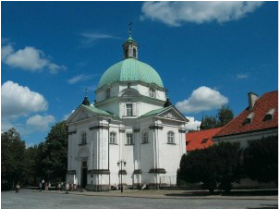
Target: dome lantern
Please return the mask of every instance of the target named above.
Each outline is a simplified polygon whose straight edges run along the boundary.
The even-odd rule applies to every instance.
[[[132,34],[131,23],[129,24],[130,26],[129,31],[129,35],[128,39],[124,42],[122,46],[123,48],[123,59],[131,58],[138,59],[138,45],[136,41],[132,38]]]

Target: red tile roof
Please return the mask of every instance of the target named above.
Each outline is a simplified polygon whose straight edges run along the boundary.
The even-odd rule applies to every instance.
[[[203,149],[213,145],[213,142],[212,137],[223,128],[213,128],[215,129],[211,129],[194,132],[188,133],[186,135],[186,148],[187,152],[197,149]]]
[[[231,121],[225,126],[224,126],[222,130],[215,135],[216,137],[218,136],[222,136],[238,134],[243,133],[256,131],[268,129],[273,128],[278,128],[278,91],[271,91],[273,92],[268,92],[263,95],[261,96],[263,97],[258,98],[254,106],[251,111],[248,106],[242,113],[241,113],[235,118]],[[264,119],[268,111],[273,108],[275,108],[275,112],[271,120],[267,120],[265,121]],[[251,122],[252,123],[244,124],[244,122],[248,115],[253,112],[254,112],[254,116]]]

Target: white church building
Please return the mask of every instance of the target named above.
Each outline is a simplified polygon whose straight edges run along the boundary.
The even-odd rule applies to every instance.
[[[175,185],[181,157],[186,152],[185,137],[185,125],[188,121],[170,102],[166,95],[166,90],[158,73],[149,65],[138,60],[138,44],[130,35],[123,45],[123,60],[109,67],[102,76],[95,92],[97,98],[92,106],[86,96],[81,104],[66,121],[68,128],[68,161],[67,182],[88,190],[98,191],[103,190],[109,190],[111,186],[120,185],[122,176],[122,182],[125,187],[140,187],[144,185],[150,188]]]

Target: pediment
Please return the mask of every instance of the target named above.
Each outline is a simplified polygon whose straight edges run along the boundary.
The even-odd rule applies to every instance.
[[[72,115],[68,118],[66,122],[67,124],[76,122],[81,121],[85,119],[90,118],[97,115],[92,112],[91,112],[85,108],[80,106],[77,110],[74,111],[74,113],[72,113]]]
[[[176,109],[172,107],[170,109],[162,112],[157,115],[157,117],[159,117],[167,119],[177,120],[182,121],[187,121],[185,122],[189,121]]]

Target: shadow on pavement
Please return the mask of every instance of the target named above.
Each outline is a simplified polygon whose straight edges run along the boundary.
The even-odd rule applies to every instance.
[[[190,191],[192,192],[187,191],[180,193],[168,193],[164,195],[167,196],[186,196],[184,197],[191,196],[210,196],[214,195],[227,196],[275,196],[277,195],[278,197],[278,190],[235,190],[229,193],[225,193],[220,191],[217,191],[213,193],[212,194],[207,191]]]
[[[261,204],[262,207],[256,207],[258,208],[252,207],[251,208],[249,207],[246,209],[278,209],[278,205],[266,204]]]

